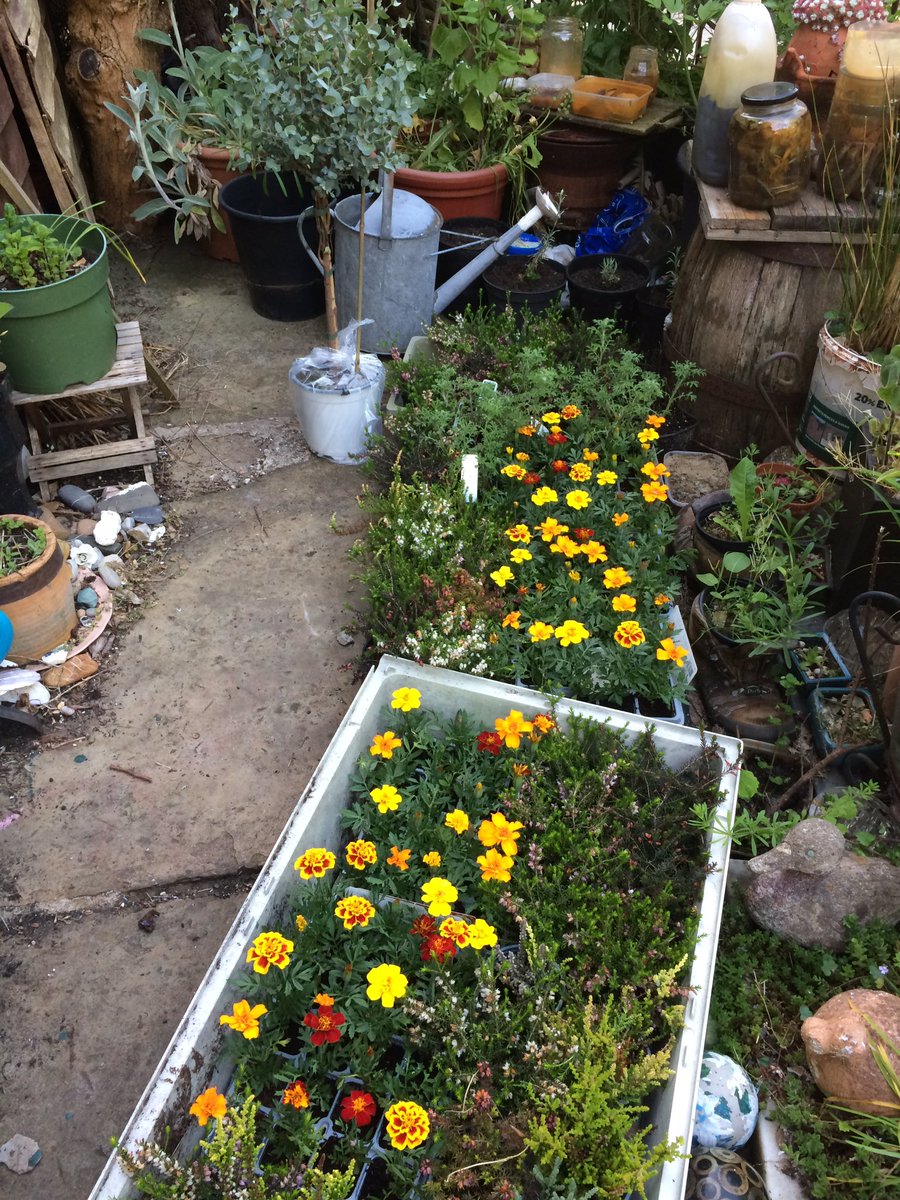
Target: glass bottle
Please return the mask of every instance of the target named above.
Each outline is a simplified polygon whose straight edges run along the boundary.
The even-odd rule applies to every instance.
[[[810,179],[812,123],[807,106],[798,99],[798,89],[793,83],[777,81],[753,86],[742,92],[741,106],[732,117],[729,129],[730,160],[728,186],[729,196],[735,204],[747,208],[766,208],[792,204],[800,197]]]
[[[541,34],[539,72],[580,78],[583,47],[583,32],[581,24],[576,18],[563,18],[548,19]]]
[[[636,83],[640,83],[652,86],[651,101],[656,94],[660,76],[658,61],[658,52],[655,47],[645,46],[633,46],[630,50],[628,59],[623,72],[623,80]]]
[[[711,38],[699,96],[693,138],[692,161],[695,174],[706,183],[723,187],[728,183],[729,154],[728,133],[730,120],[738,106],[743,91],[754,84],[773,81],[777,54],[776,34],[770,15],[761,0],[730,0],[718,22]]]

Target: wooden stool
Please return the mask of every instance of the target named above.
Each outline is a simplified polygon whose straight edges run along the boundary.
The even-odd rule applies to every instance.
[[[32,450],[28,466],[30,478],[39,485],[41,499],[50,500],[49,481],[128,466],[143,465],[146,482],[153,484],[152,464],[158,460],[154,437],[147,435],[136,386],[148,382],[139,322],[133,321],[116,324],[117,346],[115,360],[109,372],[101,379],[88,384],[76,384],[56,394],[11,393],[13,404],[23,409]],[[100,417],[86,417],[50,422],[42,416],[41,405],[46,402],[88,395],[101,392],[120,393],[121,411]],[[127,424],[132,434],[131,438],[65,450],[45,450],[43,446],[59,434],[106,428]]]

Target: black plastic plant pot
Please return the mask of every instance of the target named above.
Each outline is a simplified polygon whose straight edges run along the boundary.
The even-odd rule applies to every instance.
[[[662,350],[664,324],[670,310],[668,297],[669,289],[666,284],[650,284],[639,291],[635,298],[635,323],[638,342],[644,361],[652,370],[659,366]],[[666,449],[682,448],[670,445]]]
[[[871,715],[871,724],[873,733],[878,734],[878,725],[873,702],[869,693],[864,689],[857,689],[854,694],[849,687],[821,687],[811,691],[807,700],[811,730],[818,754],[823,758],[840,747],[827,728],[824,719],[824,706],[831,697],[854,696],[861,699]],[[872,758],[883,753],[883,744],[879,741],[863,743],[846,743],[846,753],[835,759],[835,765],[839,767],[848,754],[862,753]]]
[[[752,542],[727,539],[716,534],[708,528],[708,523],[716,514],[731,504],[731,498],[729,492],[713,492],[695,501],[692,505],[695,518],[695,534],[720,555],[735,551],[750,556],[753,546]]]
[[[742,642],[735,638],[713,623],[710,618],[710,588],[704,587],[698,594],[695,601],[698,611],[700,625],[704,629],[708,630],[712,637],[722,645],[749,656],[755,645]],[[768,589],[750,580],[738,578],[733,581],[735,586],[751,588],[775,596]],[[779,647],[772,647],[767,653],[774,653]]]
[[[545,259],[536,266],[536,278],[528,279],[529,257],[505,255],[490,267],[482,276],[485,292],[496,309],[502,310],[508,305],[518,314],[543,312],[558,302],[566,282],[566,270],[558,264]]]
[[[796,677],[805,693],[811,692],[814,688],[839,688],[847,686],[851,680],[851,674],[830,637],[825,632],[814,634],[804,635],[799,646],[790,651],[792,674]],[[822,668],[811,667],[802,662],[803,652],[812,648],[819,648],[827,660]]]
[[[624,255],[586,255],[573,260],[566,269],[572,308],[588,320],[611,318],[630,321],[634,315],[636,295],[647,286],[651,270],[640,260]],[[621,282],[612,286],[603,284],[600,264],[611,259],[615,261]]]
[[[490,242],[497,239],[508,228],[503,222],[489,217],[461,217],[445,221],[439,234],[439,252],[437,262],[436,287],[444,283],[485,250]],[[481,280],[477,280],[465,289],[447,308],[445,312],[462,312],[467,305],[477,306],[483,288]]]
[[[693,445],[698,424],[697,419],[676,405],[671,408],[666,417],[666,423],[659,431],[659,440],[655,443],[658,458],[662,458],[665,453],[676,451],[687,451]]]
[[[630,706],[633,711],[652,720],[670,724],[683,725],[687,723],[685,717],[685,709],[681,700],[673,697],[669,702],[658,700],[650,700],[644,697],[634,695],[630,699]]]
[[[323,314],[325,305],[322,276],[305,250],[298,234],[298,218],[312,203],[312,191],[289,175],[279,177],[274,171],[263,174],[241,176],[224,185],[220,194],[220,206],[227,213],[254,311],[267,319],[285,322],[307,320]],[[318,245],[314,219],[304,221],[303,233],[311,247]]]

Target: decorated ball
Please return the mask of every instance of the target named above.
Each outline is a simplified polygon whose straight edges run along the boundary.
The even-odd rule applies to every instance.
[[[757,1092],[747,1072],[732,1058],[708,1050],[703,1057],[696,1105],[693,1148],[712,1148],[733,1150],[747,1143],[755,1128],[759,1109]]]
[[[703,1149],[693,1153],[689,1166],[685,1200],[769,1200],[764,1183],[758,1171],[734,1152],[729,1150]]]

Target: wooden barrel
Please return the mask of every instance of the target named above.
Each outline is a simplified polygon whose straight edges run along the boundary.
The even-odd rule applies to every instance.
[[[704,448],[735,457],[752,442],[765,454],[792,439],[806,398],[817,350],[817,336],[827,312],[838,307],[841,296],[840,274],[834,267],[836,250],[831,245],[724,241],[708,240],[698,228],[689,243],[675,292],[671,327],[664,348],[669,362],[689,360],[703,369],[695,413],[698,419],[697,439]],[[778,414],[778,419],[756,385],[756,371],[771,355],[786,352],[798,355],[800,366],[792,371],[784,361],[769,376],[771,383],[768,389]]]

